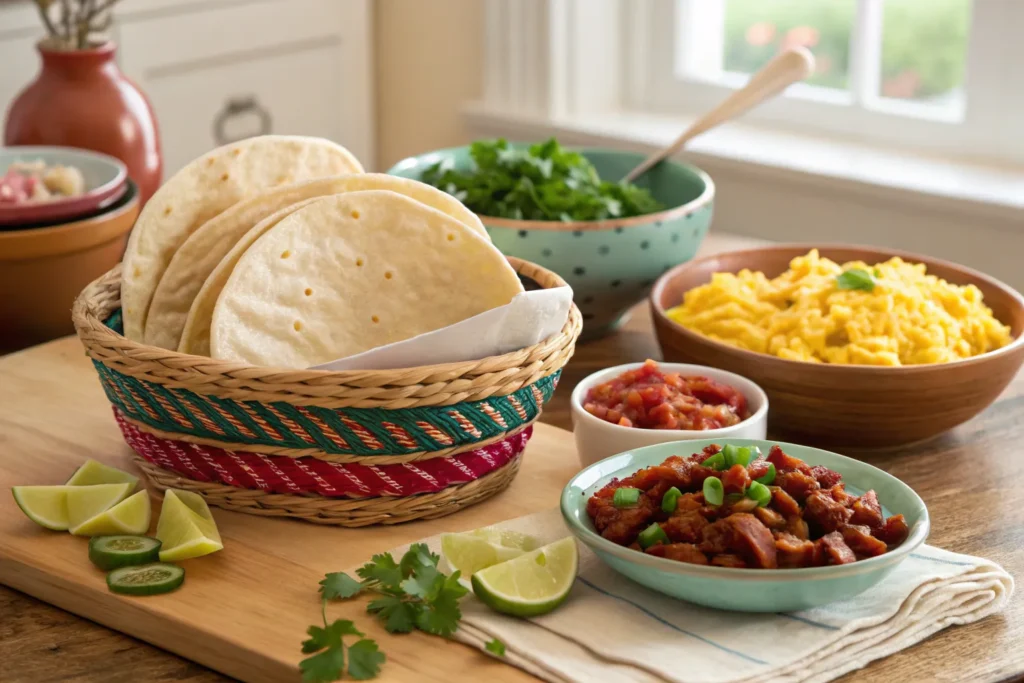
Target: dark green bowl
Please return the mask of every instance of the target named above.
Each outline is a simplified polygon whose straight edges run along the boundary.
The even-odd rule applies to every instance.
[[[600,337],[616,329],[634,305],[646,297],[655,280],[670,268],[693,258],[709,228],[713,212],[714,184],[708,175],[696,167],[670,160],[662,163],[641,177],[637,184],[650,190],[654,196],[668,208],[660,212],[631,218],[585,222],[567,222],[520,220],[480,216],[494,243],[503,253],[530,261],[556,272],[573,288],[575,302],[582,312],[584,325],[581,341]],[[425,169],[442,160],[450,160],[456,169],[472,169],[468,146],[435,151],[403,160],[389,170],[391,174],[420,180]],[[635,152],[601,149],[580,149],[593,164],[603,179],[618,179],[642,161],[645,155]]]

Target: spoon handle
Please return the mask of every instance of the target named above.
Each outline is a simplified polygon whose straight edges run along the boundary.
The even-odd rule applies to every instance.
[[[716,107],[696,121],[670,145],[654,153],[633,169],[623,178],[622,182],[631,182],[665,158],[679,151],[688,142],[699,135],[727,121],[740,116],[759,104],[779,94],[793,83],[807,78],[814,71],[814,56],[804,47],[793,47],[778,54],[750,78],[745,86],[734,92]]]

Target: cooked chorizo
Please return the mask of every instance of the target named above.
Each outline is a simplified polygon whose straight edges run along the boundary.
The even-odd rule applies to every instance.
[[[804,516],[810,527],[820,534],[824,534],[836,531],[846,524],[852,515],[852,511],[836,501],[828,494],[822,491],[816,491],[807,498]]]
[[[725,520],[729,525],[731,532],[730,547],[745,560],[749,566],[764,568],[773,568],[777,567],[776,551],[774,539],[770,531],[753,515],[746,513],[737,513],[729,516]]]
[[[901,514],[885,519],[875,491],[869,491],[858,497],[849,493],[839,474],[823,466],[812,467],[774,446],[766,458],[720,470],[700,464],[721,451],[715,444],[687,457],[672,456],[660,464],[642,469],[628,477],[611,481],[587,500],[587,511],[597,531],[604,538],[639,551],[638,534],[653,523],[659,524],[667,538],[643,551],[649,554],[677,561],[726,567],[789,568],[843,564],[883,554],[906,540],[909,534],[908,524]],[[772,495],[768,500],[748,494],[753,481],[768,474],[770,463],[776,468],[775,479],[768,487]],[[709,496],[720,504],[710,504],[703,492],[703,484],[708,477],[720,478],[725,500]],[[615,490],[626,487],[640,489],[643,493],[634,504],[631,496],[619,496],[621,508],[615,505]],[[672,486],[680,490],[673,509],[663,509],[665,494]]]

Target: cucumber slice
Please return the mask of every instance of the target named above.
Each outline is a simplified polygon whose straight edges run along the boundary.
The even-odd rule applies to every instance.
[[[183,583],[185,574],[184,569],[175,565],[163,563],[152,563],[152,564],[124,567],[111,571],[107,576],[107,586],[113,592],[129,595],[142,596],[161,594],[175,590]]]
[[[162,543],[158,540],[151,537],[128,535],[94,537],[89,544],[89,559],[99,568],[108,571],[122,567],[139,565],[157,562],[159,558],[159,553]]]

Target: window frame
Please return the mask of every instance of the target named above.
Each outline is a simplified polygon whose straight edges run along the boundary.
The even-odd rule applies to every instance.
[[[875,97],[870,110],[857,103],[854,96],[812,100],[785,96],[765,104],[744,117],[748,122],[821,135],[967,159],[1024,163],[1024,136],[1014,134],[1015,123],[1024,119],[1024,68],[1014,69],[1013,64],[1024,66],[1024,42],[1014,35],[1013,27],[1024,25],[1024,3],[1011,0],[974,0],[967,56],[966,103],[961,121],[951,121],[935,115],[901,116],[901,103]],[[679,53],[691,47],[677,40],[677,29],[685,16],[709,11],[696,0],[627,0],[629,8],[623,7],[624,47],[622,52],[630,83],[623,103],[626,108],[660,114],[697,113],[710,109],[735,89],[726,85],[678,75]],[[852,59],[865,59],[864,51],[854,41]],[[871,84],[851,84],[851,89],[868,90]],[[859,0],[861,7],[874,4],[877,12],[879,2]],[[799,92],[800,84],[791,87]]]

